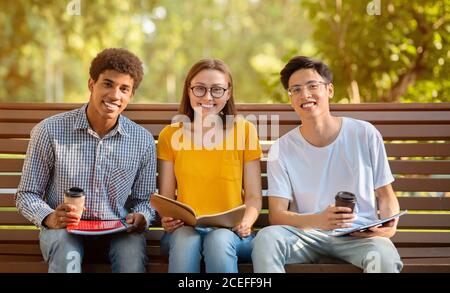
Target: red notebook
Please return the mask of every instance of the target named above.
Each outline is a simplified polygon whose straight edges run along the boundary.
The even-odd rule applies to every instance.
[[[119,220],[82,220],[76,225],[69,224],[66,228],[69,233],[81,235],[101,235],[120,232],[126,230],[130,225],[126,223],[125,219],[121,219]]]

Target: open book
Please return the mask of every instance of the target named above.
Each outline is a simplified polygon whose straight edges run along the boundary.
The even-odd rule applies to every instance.
[[[117,220],[82,220],[76,225],[71,224],[67,225],[66,229],[69,233],[81,235],[101,235],[115,233],[125,231],[130,225],[126,223],[125,219],[121,219]]]
[[[369,228],[377,226],[381,226],[384,224],[407,213],[407,209],[397,214],[387,218],[375,221],[365,225],[360,225],[355,227],[339,229],[336,229],[329,235],[334,236],[343,236],[348,235],[354,232],[362,232],[368,229]]]
[[[224,212],[215,214],[201,216],[197,217],[195,211],[190,206],[175,200],[156,194],[152,194],[150,202],[151,204],[157,211],[161,217],[170,217],[181,220],[187,225],[191,226],[220,227],[231,228],[239,224],[242,219],[245,212],[246,206],[242,205]]]

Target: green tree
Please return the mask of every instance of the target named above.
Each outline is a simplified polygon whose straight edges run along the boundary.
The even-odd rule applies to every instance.
[[[86,101],[88,92],[86,84],[90,61],[101,50],[107,47],[124,47],[136,53],[143,61],[145,69],[144,79],[134,102],[178,102],[186,73],[192,64],[202,58],[211,57],[223,59],[231,68],[235,83],[235,94],[237,102],[286,102],[287,96],[279,81],[279,71],[287,60],[295,55],[306,55],[324,59],[335,73],[336,101],[368,102],[375,101],[413,101],[424,102],[449,100],[450,82],[446,76],[450,56],[449,39],[449,1],[431,1],[381,0],[381,15],[368,15],[365,9],[370,0],[207,0],[187,1],[165,0],[79,0],[81,4],[80,15],[69,15],[67,5],[73,0],[0,0],[0,38],[5,41],[0,42],[0,102],[19,101],[78,102]]]
[[[373,102],[377,101],[388,102],[429,102],[450,101],[450,85],[448,78],[450,55],[450,5],[448,0],[442,1],[426,0],[418,1],[396,0],[380,0],[380,15],[368,15],[366,6],[372,1],[348,0],[304,0],[303,5],[309,12],[309,17],[315,25],[314,40],[320,57],[326,59],[335,73],[337,88],[337,99],[355,102]]]
[[[74,101],[86,101],[88,69],[89,63],[102,48],[109,47],[130,47],[139,49],[141,42],[140,32],[142,24],[137,19],[141,15],[151,12],[155,1],[125,1],[111,0],[81,1],[80,15],[70,15],[67,10],[67,5],[72,1],[48,0],[18,0],[14,1],[0,0],[2,9],[0,13],[0,38],[5,41],[0,42],[0,101],[6,102],[27,101],[44,101],[51,102]]]

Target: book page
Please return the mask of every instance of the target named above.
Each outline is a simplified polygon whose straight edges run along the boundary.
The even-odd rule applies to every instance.
[[[237,207],[230,210],[224,212],[211,215],[204,215],[197,218],[197,225],[202,226],[209,227],[207,226],[215,227],[219,227],[232,228],[240,223],[244,215],[246,207],[245,204]]]
[[[150,201],[151,205],[155,208],[161,217],[170,217],[181,220],[187,225],[194,226],[196,225],[196,218],[195,213],[192,208],[187,205],[175,200],[156,194],[152,194]]]

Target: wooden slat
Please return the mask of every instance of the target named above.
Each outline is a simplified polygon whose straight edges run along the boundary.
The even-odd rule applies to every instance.
[[[399,255],[403,258],[440,258],[444,257],[446,258],[450,258],[450,247],[402,247],[398,248]]]
[[[441,211],[450,211],[450,197],[406,197],[402,196],[398,197],[399,203],[402,210],[420,210]],[[268,197],[264,196],[262,200],[263,203],[262,206],[263,209],[268,209]]]
[[[24,160],[22,159],[4,159],[0,158],[0,172],[21,172]]]
[[[39,111],[33,110],[0,110],[0,122],[15,123],[30,123],[35,124],[39,122],[44,119],[63,112],[65,111],[61,110],[43,110]],[[146,123],[167,124],[171,123],[172,119],[178,113],[175,111],[131,111],[125,111],[124,115],[137,123]]]
[[[434,161],[417,161],[409,160],[411,161],[403,160],[390,160],[389,164],[393,173],[396,174],[450,174],[450,160]]]
[[[347,111],[342,111],[338,112],[336,111],[331,113],[336,116],[345,117],[349,117],[353,118],[367,121],[373,124],[450,124],[450,112],[448,111],[431,112],[427,111],[419,112],[421,111],[415,111],[414,114],[406,111],[402,112],[398,111],[394,112],[380,111]]]
[[[401,229],[450,229],[450,214],[406,214],[399,219],[398,227]]]
[[[0,211],[0,225],[31,225],[30,221],[29,221],[16,211]]]
[[[450,191],[450,179],[445,179],[423,178],[396,178],[392,185],[395,191],[412,192],[446,192]],[[263,175],[262,180],[262,187],[264,190],[268,188],[267,181],[267,177]]]
[[[406,125],[381,125],[374,125],[380,132],[385,140],[450,140],[450,127],[447,125],[420,125],[416,124]],[[278,133],[273,133],[268,129],[267,133],[259,132],[260,139],[266,140],[268,139],[272,140],[277,138],[287,133],[299,125],[297,124],[292,124],[288,125],[280,125]]]
[[[411,124],[409,125],[375,125],[382,135],[385,140],[393,140],[391,139],[400,140],[411,140],[409,139],[416,140],[446,140],[450,139],[450,127],[447,125],[421,125]]]
[[[450,232],[414,232],[398,231],[391,239],[395,244],[400,246],[404,245],[424,247],[427,245],[436,245],[441,244],[449,246],[450,242]]]
[[[405,175],[409,174],[422,175],[445,174],[450,174],[450,160],[389,160],[390,167],[393,174],[400,174]],[[267,160],[264,158],[261,162],[261,170],[262,174],[267,173]]]
[[[450,157],[450,143],[418,143],[396,144],[386,143],[385,146],[388,156],[393,157]]]
[[[33,123],[14,123],[0,122],[0,138],[29,138],[32,128],[36,125]],[[148,130],[156,139],[160,132],[160,131],[168,124],[141,124],[144,128]]]
[[[14,194],[0,194],[0,207],[15,207],[15,205]]]
[[[450,179],[421,178],[396,178],[392,185],[395,191],[412,192],[450,192]],[[263,175],[262,178],[262,187],[265,191],[268,187],[267,182],[267,177]]]
[[[33,123],[16,123],[0,122],[0,138],[28,138],[30,134],[31,130],[35,124]]]
[[[0,138],[0,154],[25,154],[27,150],[28,142],[28,140],[10,139],[4,139]]]
[[[20,175],[13,175],[9,176],[0,176],[0,188],[17,188],[18,184],[19,186],[20,179]]]
[[[441,179],[419,178],[397,178],[392,185],[395,191],[418,192],[446,192],[450,191],[450,179]]]
[[[39,240],[39,230],[24,230],[4,229],[0,229],[0,243],[4,244],[11,243],[17,244],[34,243]]]
[[[446,198],[440,197],[398,197],[401,209],[416,210],[437,210],[450,211],[450,197],[444,197]]]
[[[35,242],[27,244],[0,244],[0,255],[41,255],[41,251],[37,239]]]

